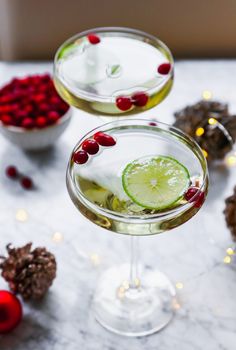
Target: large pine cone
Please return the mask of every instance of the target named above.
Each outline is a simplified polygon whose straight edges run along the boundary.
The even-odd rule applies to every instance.
[[[186,107],[180,111],[175,113],[176,120],[174,125],[195,139],[199,144],[201,148],[207,151],[208,155],[207,159],[208,161],[220,159],[223,159],[226,154],[232,149],[232,143],[230,139],[234,142],[236,138],[236,117],[229,114],[227,103],[226,105],[216,101],[201,101],[193,105]],[[208,124],[208,118],[214,118],[221,123],[228,133],[229,137],[225,136],[224,132],[216,125],[214,127]],[[204,129],[204,134],[200,136],[196,136],[196,130],[200,127]]]
[[[224,210],[225,218],[227,225],[231,233],[233,240],[236,241],[236,187],[235,185],[233,195],[232,195],[225,200],[225,202],[226,206]]]
[[[39,299],[44,296],[51,285],[56,275],[56,261],[54,255],[49,252],[44,248],[37,248],[31,251],[32,243],[29,243],[20,248],[12,248],[9,244],[6,248],[9,255],[8,257],[1,257],[2,262],[0,263],[0,267],[2,270],[2,276],[9,284],[10,289],[15,293],[20,293],[24,300],[35,299]]]

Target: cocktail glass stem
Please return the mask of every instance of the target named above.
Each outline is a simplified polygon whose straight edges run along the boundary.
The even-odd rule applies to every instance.
[[[131,236],[130,239],[130,274],[129,279],[130,279],[129,283],[129,287],[134,290],[135,289],[137,289],[140,285],[140,281],[138,271],[139,251],[139,237],[137,236]]]

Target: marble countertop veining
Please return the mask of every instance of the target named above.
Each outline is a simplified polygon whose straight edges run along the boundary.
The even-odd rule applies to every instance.
[[[90,310],[92,295],[97,277],[108,266],[128,260],[129,250],[129,237],[113,234],[97,227],[81,216],[70,201],[65,185],[65,171],[68,157],[73,146],[82,134],[102,122],[79,111],[74,111],[74,117],[69,127],[54,148],[37,154],[24,153],[10,144],[0,135],[0,255],[4,252],[5,245],[10,242],[18,246],[32,240],[35,246],[44,245],[56,254],[58,265],[58,276],[46,298],[41,303],[24,304],[24,320],[18,328],[8,335],[0,336],[0,350],[97,350],[203,350],[235,350],[236,346],[236,259],[230,265],[223,262],[227,248],[233,246],[229,232],[226,227],[223,214],[224,200],[231,193],[236,181],[236,168],[226,169],[220,168],[212,170],[210,176],[210,189],[207,201],[202,209],[194,218],[184,225],[166,234],[142,238],[142,261],[154,267],[158,267],[169,276],[174,283],[180,282],[184,285],[178,292],[180,306],[173,321],[164,330],[151,336],[140,338],[127,338],[109,333],[93,320]],[[229,102],[230,110],[236,114],[236,60],[217,60],[215,61],[180,61],[176,63],[176,74],[174,88],[166,100],[160,105],[142,115],[168,122],[173,122],[173,112],[200,99],[203,89],[212,91],[214,98]],[[0,86],[14,76],[52,70],[51,63],[0,63]],[[5,177],[4,170],[8,164],[15,164],[34,179],[37,188],[32,191],[25,191]],[[29,216],[25,222],[16,221],[16,213],[23,208]],[[7,288],[6,283],[0,277],[0,288]]]

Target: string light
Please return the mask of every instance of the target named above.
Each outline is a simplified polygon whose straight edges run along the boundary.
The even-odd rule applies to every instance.
[[[96,266],[100,265],[101,264],[101,260],[100,256],[96,253],[92,253],[90,256],[90,259],[93,265]]]
[[[229,249],[228,247],[226,251],[229,256],[230,254],[230,256],[235,254],[235,252],[230,246]]]
[[[135,278],[134,282],[136,287],[139,287],[141,284],[141,282],[139,278]]]
[[[227,159],[225,160],[226,164],[230,167],[232,167],[236,166],[236,155],[231,155],[225,158]]]
[[[173,307],[175,310],[179,310],[181,307],[181,306],[175,298],[173,302]]]
[[[184,286],[182,282],[177,282],[176,284],[176,288],[179,289],[183,289]]]
[[[218,123],[216,119],[211,117],[211,118],[208,119],[208,124],[213,125],[217,124]]]
[[[124,287],[122,286],[120,286],[117,290],[117,296],[119,299],[123,299],[125,297],[125,293],[126,291]]]
[[[199,137],[203,135],[205,131],[204,128],[200,127],[196,129],[195,134],[195,135]]]
[[[63,240],[63,236],[62,233],[58,232],[55,232],[52,237],[52,240],[57,243],[59,243]]]
[[[126,280],[125,279],[122,283],[122,287],[126,290],[128,290],[130,286],[128,281]]]
[[[231,257],[229,256],[225,256],[223,262],[226,264],[230,264],[231,262]]]
[[[203,154],[206,159],[208,155],[208,152],[206,150],[202,149]]]
[[[212,93],[212,92],[208,90],[204,90],[202,93],[202,97],[204,100],[208,100],[212,99],[213,94]]]
[[[15,215],[17,221],[24,222],[28,220],[28,212],[27,214],[26,210],[22,209],[18,209],[16,213],[16,217]]]

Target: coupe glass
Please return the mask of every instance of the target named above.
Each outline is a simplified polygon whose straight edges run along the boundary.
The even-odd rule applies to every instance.
[[[201,149],[194,140],[176,128],[159,122],[155,126],[152,120],[130,119],[122,119],[106,124],[87,133],[76,145],[69,161],[67,173],[67,187],[71,198],[77,208],[84,216],[97,225],[114,232],[130,236],[131,252],[131,259],[130,264],[112,267],[101,275],[94,297],[93,308],[96,319],[106,328],[116,333],[131,336],[143,336],[154,333],[167,325],[170,321],[174,313],[175,301],[175,288],[164,274],[155,270],[145,268],[138,260],[137,246],[139,236],[152,235],[168,231],[184,223],[197,213],[206,197],[208,185],[208,175],[206,161]],[[159,155],[175,159],[188,169],[191,184],[199,189],[190,201],[184,200],[184,195],[176,202],[166,209],[158,210],[145,209],[127,197],[122,182],[122,175],[126,166],[135,160]],[[88,139],[92,139],[97,132],[102,132],[108,134],[116,140],[116,144],[110,147],[100,147],[98,154],[89,156],[88,161],[83,164],[75,164],[73,155],[80,150],[83,142]]]
[[[70,104],[91,114],[101,116],[118,117],[136,114],[154,107],[164,99],[171,89],[173,81],[173,59],[171,53],[165,44],[153,36],[140,31],[127,28],[108,28],[96,28],[74,36],[61,45],[56,54],[54,64],[54,77],[55,85],[62,98]]]

